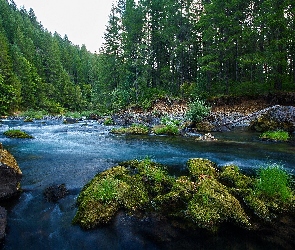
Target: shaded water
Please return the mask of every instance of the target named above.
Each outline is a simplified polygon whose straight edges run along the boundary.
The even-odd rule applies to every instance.
[[[244,169],[254,169],[267,162],[280,162],[290,172],[294,171],[295,153],[295,147],[287,143],[269,143],[259,141],[257,133],[249,133],[241,129],[230,132],[214,134],[220,141],[212,142],[204,142],[196,141],[192,138],[157,136],[120,136],[108,134],[109,128],[93,122],[66,125],[58,121],[50,121],[27,123],[20,121],[3,121],[0,127],[0,139],[4,146],[15,156],[23,172],[22,187],[24,191],[15,205],[9,211],[8,232],[3,249],[159,249],[187,249],[191,248],[208,249],[263,249],[274,245],[267,242],[252,238],[248,240],[247,235],[228,235],[224,232],[218,235],[205,235],[197,232],[191,235],[187,235],[152,218],[138,219],[120,214],[111,225],[91,231],[82,231],[80,227],[71,225],[71,221],[76,211],[75,203],[78,194],[82,187],[96,174],[114,165],[118,162],[135,158],[141,159],[147,156],[158,162],[171,166],[170,171],[176,175],[185,170],[186,161],[190,158],[195,157],[207,158],[221,165],[230,164],[235,164]],[[46,202],[42,193],[48,185],[65,183],[70,192],[68,196],[55,204]],[[34,140],[19,140],[6,138],[1,134],[9,128],[16,128],[24,130],[34,136]]]

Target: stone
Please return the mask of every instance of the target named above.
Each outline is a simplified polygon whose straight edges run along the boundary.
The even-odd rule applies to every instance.
[[[7,212],[5,208],[1,207],[0,208],[0,241],[2,241],[4,239],[5,235],[6,228],[7,224]]]
[[[20,192],[20,182],[22,177],[22,173],[15,159],[7,150],[3,149],[3,147],[1,143],[0,146],[0,196],[0,200],[4,200],[12,197],[16,195]]]
[[[45,197],[48,202],[56,202],[61,199],[63,198],[69,193],[64,183],[59,185],[53,185],[49,187],[46,188],[43,193]]]

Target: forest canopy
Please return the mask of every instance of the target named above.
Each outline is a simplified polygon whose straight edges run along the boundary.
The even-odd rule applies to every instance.
[[[105,41],[99,53],[90,53],[84,45],[80,47],[73,44],[66,36],[62,38],[59,34],[48,32],[37,19],[32,8],[28,11],[23,8],[18,9],[13,1],[0,0],[0,114],[7,114],[20,110],[46,110],[52,113],[58,113],[68,110],[76,111],[87,110],[96,110],[100,112],[113,111],[131,105],[148,107],[153,99],[165,96],[189,99],[223,95],[252,95],[280,91],[295,91],[295,19],[295,2],[290,0],[137,0],[118,0],[112,7],[105,33]]]

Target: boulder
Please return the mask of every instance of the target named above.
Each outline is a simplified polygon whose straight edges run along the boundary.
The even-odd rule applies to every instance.
[[[16,195],[20,192],[20,183],[22,175],[22,173],[15,159],[7,150],[3,149],[3,147],[1,143],[0,144],[0,200],[2,200],[10,198]]]
[[[0,208],[0,241],[2,241],[3,240],[5,236],[5,232],[7,224],[7,212],[5,208],[1,207]]]
[[[284,106],[276,105],[271,108],[265,113],[260,116],[259,116],[250,123],[250,129],[261,132],[278,130],[282,130],[290,132],[293,132],[295,129],[294,125],[295,123],[295,107],[291,106]]]
[[[49,187],[46,188],[43,193],[45,197],[45,199],[49,202],[56,202],[60,199],[64,198],[68,193],[68,191],[64,183],[60,185],[53,185]]]

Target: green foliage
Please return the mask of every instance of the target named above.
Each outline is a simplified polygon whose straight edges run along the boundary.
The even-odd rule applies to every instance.
[[[49,114],[45,111],[40,110],[40,111],[31,110],[27,110],[27,111],[22,112],[21,111],[20,116],[30,119],[42,120],[41,119],[45,116]]]
[[[126,134],[141,135],[145,135],[149,133],[149,128],[147,126],[140,124],[132,124],[131,126],[127,127],[113,128],[111,131],[111,133],[116,134]]]
[[[106,118],[104,121],[104,125],[106,126],[110,126],[114,124],[113,119],[110,117]]]
[[[270,199],[274,199],[275,198],[279,199],[283,201],[287,201],[291,198],[292,194],[290,183],[291,179],[290,176],[280,165],[276,164],[271,164],[267,166],[262,168],[258,171],[258,179],[255,186],[255,189],[258,195],[265,196]]]
[[[260,137],[262,139],[272,140],[277,141],[287,141],[291,138],[290,137],[288,132],[279,130],[280,131],[267,131],[261,134]]]
[[[178,135],[179,133],[179,131],[178,126],[177,126],[173,124],[168,124],[170,125],[158,125],[153,127],[152,130],[156,135]]]
[[[26,138],[30,139],[34,137],[30,135],[23,131],[16,129],[11,129],[9,130],[4,132],[4,135],[11,138],[20,138],[24,139]]]
[[[186,118],[191,121],[198,122],[202,121],[202,119],[209,115],[211,108],[212,107],[207,106],[204,101],[200,100],[201,99],[196,99],[195,101],[190,104],[189,105],[188,110],[186,114]]]

